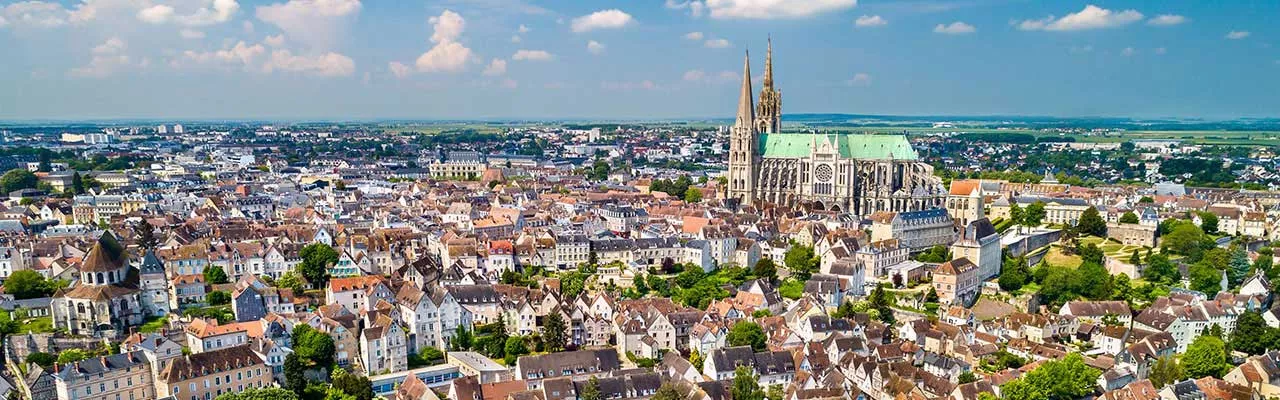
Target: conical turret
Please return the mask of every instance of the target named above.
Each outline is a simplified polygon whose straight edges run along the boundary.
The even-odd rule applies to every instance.
[[[744,70],[739,102],[736,119],[736,124],[744,126],[752,126],[754,121],[754,110],[752,97],[751,78],[749,56],[749,51],[744,58]]]
[[[769,90],[773,88],[773,74],[772,51],[772,45],[771,38],[769,38],[765,64],[765,70],[763,80],[763,88]]]

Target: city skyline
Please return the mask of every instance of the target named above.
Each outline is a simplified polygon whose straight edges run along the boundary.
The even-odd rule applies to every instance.
[[[1276,35],[1259,16],[1280,13],[1280,3],[1248,2],[1206,6],[1195,2],[1080,2],[1044,4],[1016,1],[930,1],[886,2],[846,0],[745,2],[730,0],[651,2],[504,2],[477,0],[372,3],[355,0],[294,0],[286,2],[218,0],[163,1],[83,0],[66,2],[10,2],[0,4],[0,51],[20,55],[1,67],[0,120],[143,119],[423,119],[640,119],[731,118],[734,110],[722,101],[735,95],[743,52],[752,49],[752,67],[761,72],[766,39],[774,37],[779,86],[790,112],[895,115],[1000,115],[1168,117],[1274,117],[1280,94],[1280,50],[1271,47]]]

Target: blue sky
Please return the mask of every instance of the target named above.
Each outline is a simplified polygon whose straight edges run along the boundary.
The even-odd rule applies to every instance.
[[[826,112],[921,115],[1005,115],[1198,117],[1280,116],[1280,33],[1267,17],[1280,15],[1280,1],[1020,1],[1016,0],[900,1],[850,0],[444,0],[440,1],[356,0],[95,0],[0,1],[0,119],[155,118],[411,118],[434,119],[511,118],[666,118],[731,117],[745,49],[751,49],[753,73],[761,73],[767,36],[774,38],[776,76],[786,113]]]

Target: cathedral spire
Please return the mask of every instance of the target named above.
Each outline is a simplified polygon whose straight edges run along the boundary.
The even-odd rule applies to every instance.
[[[744,67],[743,78],[737,114],[737,123],[746,126],[751,126],[754,122],[754,110],[752,102],[751,75],[750,71],[749,50],[744,58]]]
[[[772,51],[772,46],[771,37],[769,37],[765,64],[765,68],[763,82],[763,89],[773,89],[773,74]]]

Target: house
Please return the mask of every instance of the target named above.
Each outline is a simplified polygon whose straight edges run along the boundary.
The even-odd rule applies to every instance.
[[[938,208],[918,211],[910,211],[898,213],[888,212],[878,212],[873,214],[868,218],[872,221],[871,232],[871,241],[879,241],[890,239],[898,239],[901,245],[914,251],[921,251],[939,245],[947,246],[955,240],[955,231],[953,219],[949,216],[946,209]]]
[[[365,370],[373,374],[378,374],[400,372],[407,369],[408,346],[408,339],[405,331],[398,322],[385,315],[379,315],[375,321],[360,332],[360,350],[362,365]]]
[[[952,258],[965,258],[974,262],[977,266],[977,277],[981,282],[999,275],[1003,259],[1000,238],[994,227],[987,218],[980,218],[971,221],[960,230],[958,240],[951,247]]]
[[[175,358],[158,374],[156,385],[157,389],[163,389],[166,397],[177,399],[211,399],[226,393],[239,393],[248,389],[268,387],[274,383],[272,374],[261,358],[246,345],[242,345],[210,351],[194,353]]]
[[[104,399],[120,397],[140,399],[157,398],[149,363],[140,351],[135,351],[101,357],[96,357],[70,363],[55,365],[53,375],[59,399],[99,398]]]
[[[1132,313],[1127,303],[1123,301],[1070,301],[1063,305],[1059,311],[1059,315],[1073,316],[1096,322],[1107,322],[1108,319],[1114,319],[1114,323],[1123,326],[1128,326],[1132,318]]]
[[[702,373],[715,380],[732,380],[737,367],[742,366],[751,367],[761,387],[767,387],[771,385],[784,385],[790,382],[795,377],[797,370],[791,353],[786,351],[775,351],[754,352],[750,346],[739,346],[717,349],[705,356]]]
[[[941,302],[952,303],[972,304],[976,299],[979,292],[981,280],[978,276],[978,267],[967,258],[961,257],[941,264],[934,273],[932,284],[938,295]]]
[[[522,356],[517,361],[515,371],[516,379],[522,379],[526,382],[529,389],[541,389],[544,380],[562,377],[567,377],[575,381],[588,379],[592,377],[604,377],[621,368],[621,364],[616,350],[608,348],[555,353],[531,356]]]

